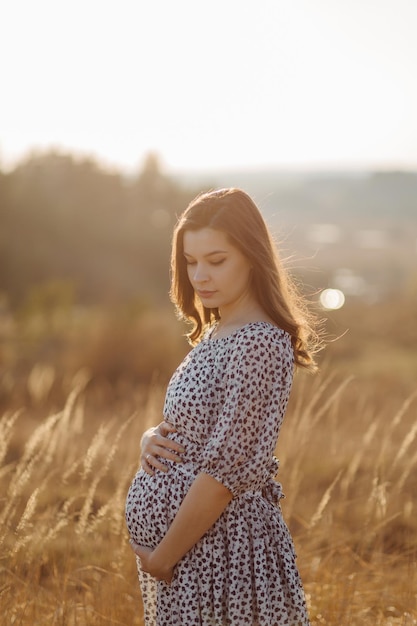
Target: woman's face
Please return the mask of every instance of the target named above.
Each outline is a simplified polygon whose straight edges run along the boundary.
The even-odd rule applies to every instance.
[[[222,314],[245,305],[251,299],[250,282],[251,266],[246,257],[231,243],[224,232],[207,227],[194,231],[185,231],[183,241],[184,255],[187,265],[188,276],[192,286],[206,308],[218,308]]]

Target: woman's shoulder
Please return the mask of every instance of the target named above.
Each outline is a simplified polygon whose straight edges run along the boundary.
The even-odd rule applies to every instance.
[[[223,342],[234,346],[241,350],[246,346],[251,349],[254,348],[273,348],[274,346],[291,345],[291,338],[288,332],[269,321],[251,321],[241,326],[226,336],[218,339],[213,338],[212,341]]]
[[[254,321],[250,321],[237,328],[234,332],[238,336],[242,336],[246,337],[253,336],[265,336],[267,337],[282,336],[288,333],[272,322],[264,320],[256,320]]]
[[[230,337],[228,348],[229,363],[233,367],[238,363],[246,370],[262,372],[264,376],[267,371],[274,372],[274,377],[280,369],[277,365],[285,366],[285,372],[292,372],[294,354],[290,334],[283,329],[269,322],[261,321],[254,321],[246,324],[234,332]]]

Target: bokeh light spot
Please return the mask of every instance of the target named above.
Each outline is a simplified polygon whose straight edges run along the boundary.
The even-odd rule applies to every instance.
[[[320,302],[323,308],[329,310],[333,310],[340,309],[345,303],[345,295],[341,290],[337,289],[333,289],[329,288],[322,291],[320,295]]]

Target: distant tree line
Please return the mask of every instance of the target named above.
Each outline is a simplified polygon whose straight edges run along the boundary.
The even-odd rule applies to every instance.
[[[28,297],[67,301],[71,290],[76,301],[82,303],[122,303],[135,301],[168,302],[170,241],[174,223],[191,198],[201,189],[196,180],[173,179],[163,172],[156,154],[149,154],[137,174],[129,177],[105,169],[93,160],[55,152],[30,155],[8,173],[0,172],[0,296],[5,293],[12,307],[19,307]],[[413,172],[379,172],[354,176],[340,174],[302,175],[285,185],[278,171],[263,172],[217,173],[217,184],[207,180],[205,187],[236,185],[244,188],[257,199],[267,198],[260,206],[271,223],[277,218],[289,223],[301,224],[306,228],[313,222],[327,221],[342,224],[367,223],[368,227],[391,224],[392,228],[410,235],[415,230],[417,215],[417,174]]]
[[[167,296],[169,285],[169,260],[172,229],[177,217],[195,193],[175,182],[162,172],[156,155],[149,154],[137,175],[128,178],[119,173],[106,171],[91,159],[79,159],[70,155],[52,152],[30,156],[9,173],[0,173],[0,292],[6,293],[13,306],[20,305],[33,287],[52,282],[73,285],[77,300],[84,303],[99,302],[116,302],[143,298],[160,299]]]

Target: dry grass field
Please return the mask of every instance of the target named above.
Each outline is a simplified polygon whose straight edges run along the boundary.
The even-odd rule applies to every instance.
[[[415,311],[398,306],[396,318],[390,309],[377,318],[372,311],[351,310],[331,319],[331,333],[340,335],[349,320],[359,320],[347,335],[330,346],[319,375],[298,374],[277,450],[281,463],[280,477],[286,496],[282,507],[295,541],[313,625],[350,626],[410,626],[417,623],[417,372],[414,333]],[[81,368],[61,375],[53,364],[26,360],[27,367],[16,368],[1,380],[9,391],[1,396],[3,411],[0,424],[0,624],[19,626],[140,626],[142,622],[141,604],[133,556],[128,545],[124,519],[124,502],[129,483],[137,468],[140,434],[150,425],[160,420],[164,389],[158,378],[139,387],[120,381],[111,384]],[[57,380],[61,380],[61,393],[52,392]],[[21,391],[13,393],[10,377],[16,376],[14,388]],[[370,341],[364,344],[360,332]]]

